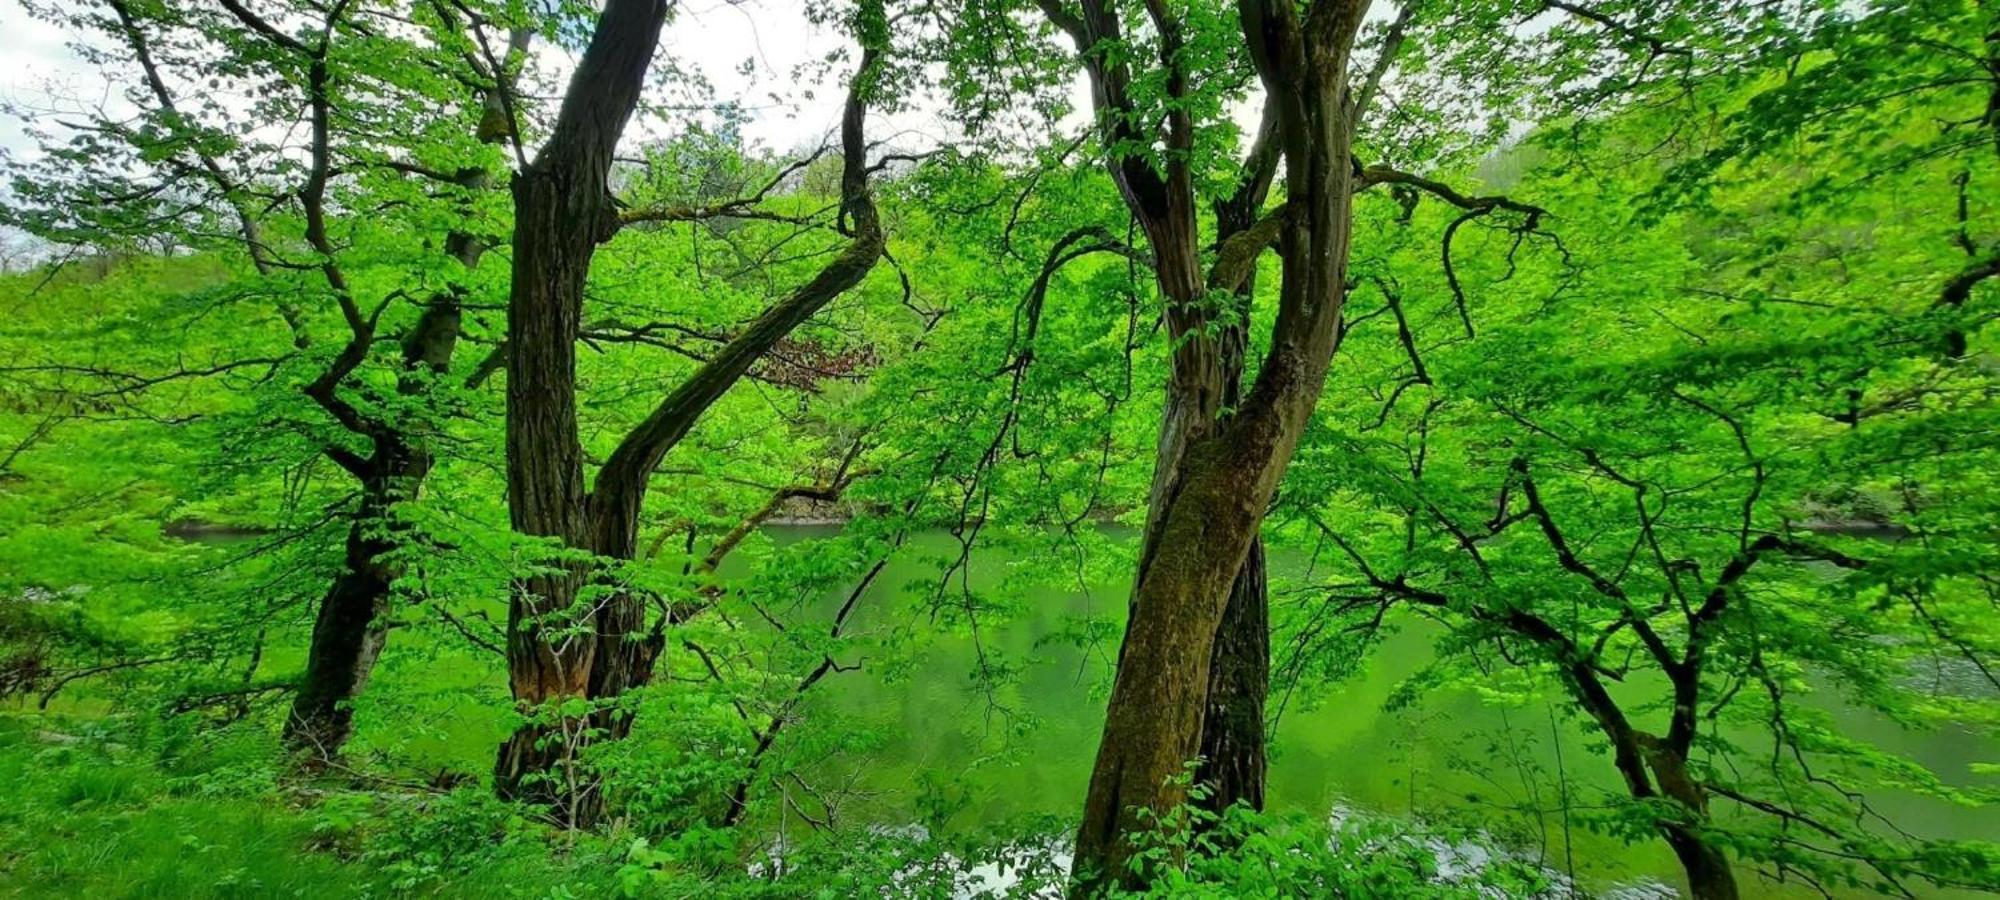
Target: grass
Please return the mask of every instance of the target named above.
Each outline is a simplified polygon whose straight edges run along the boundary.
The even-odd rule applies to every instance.
[[[12,717],[0,719],[0,781],[13,786],[0,805],[0,897],[230,898],[273,897],[328,898],[361,896],[339,860],[309,851],[315,834],[309,820],[292,810],[253,799],[216,796],[215,786],[239,772],[231,764],[242,751],[220,746],[201,763],[174,769],[152,765],[138,748],[55,733]]]

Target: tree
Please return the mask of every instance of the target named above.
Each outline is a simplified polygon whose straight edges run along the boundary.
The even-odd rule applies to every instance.
[[[1252,160],[1231,205],[1232,223],[1255,217],[1277,158],[1287,165],[1284,215],[1235,236],[1246,246],[1219,254],[1233,263],[1210,275],[1202,267],[1195,161],[1198,126],[1186,105],[1191,92],[1187,24],[1162,4],[1146,7],[1156,37],[1164,89],[1142,116],[1122,45],[1120,13],[1102,3],[1086,2],[1078,13],[1051,2],[1041,10],[1074,43],[1093,84],[1093,98],[1112,176],[1148,240],[1173,350],[1172,378],[1131,611],[1076,851],[1076,871],[1089,890],[1144,881],[1132,866],[1147,823],[1177,808],[1187,794],[1180,770],[1200,753],[1217,632],[1233,595],[1240,596],[1238,619],[1254,631],[1261,588],[1255,567],[1241,580],[1261,518],[1312,407],[1332,354],[1343,295],[1349,197],[1353,188],[1345,89],[1349,54],[1366,5],[1318,4],[1303,20],[1291,8],[1246,4],[1242,12],[1248,52],[1269,93],[1274,150]],[[1286,260],[1270,347],[1254,385],[1226,420],[1223,405],[1240,379],[1246,345],[1241,331],[1216,339],[1208,326],[1229,321],[1228,305],[1208,301],[1210,286],[1235,296],[1262,246],[1275,240]],[[1261,715],[1216,717],[1253,733],[1216,740],[1216,746],[1235,745],[1257,762],[1214,772],[1254,804],[1261,743]],[[1246,680],[1225,693],[1253,704],[1261,702],[1257,641],[1250,637],[1248,665],[1222,670]],[[1165,113],[1160,132],[1146,130],[1155,110]],[[1156,146],[1164,148],[1158,165],[1140,153]]]
[[[1709,131],[1691,131],[1678,115],[1636,108],[1588,125],[1594,140],[1548,134],[1526,179],[1577,237],[1555,259],[1508,255],[1475,306],[1479,337],[1461,338],[1448,313],[1417,298],[1464,296],[1464,283],[1375,274],[1370,281],[1396,326],[1356,332],[1346,346],[1363,370],[1412,372],[1409,390],[1337,404],[1296,469],[1298,515],[1347,562],[1300,638],[1304,655],[1342,656],[1340,632],[1369,635],[1398,610],[1445,623],[1452,660],[1430,675],[1557,688],[1600,739],[1625,796],[1588,826],[1626,837],[1654,835],[1673,848],[1695,897],[1739,897],[1738,866],[1824,890],[1841,884],[1903,894],[1915,880],[1951,887],[1993,888],[1991,845],[1917,838],[1884,816],[1872,792],[1890,788],[1976,805],[1986,797],[1951,787],[1924,767],[1831,728],[1810,698],[1825,691],[1910,727],[1989,722],[1995,635],[1981,623],[1990,593],[1989,500],[1991,372],[1961,359],[1981,345],[1981,308],[1939,303],[1930,263],[1949,273],[1986,220],[1960,201],[1966,160],[1935,154],[1935,136],[1911,127],[1877,151],[1908,166],[1859,178],[1840,201],[1797,206],[1767,199],[1813,193],[1827,167],[1748,163],[1777,147],[1745,156],[1742,135],[1784,125],[1771,111],[1786,108],[1805,132],[1853,127],[1840,103],[1820,114],[1784,106],[1822,80],[1743,77],[1701,84],[1695,100],[1741,111]],[[1694,172],[1721,168],[1697,201],[1634,217],[1602,196],[1686,189]],[[1968,98],[1920,94],[1905,108],[1872,111],[1900,123],[1954,120]],[[1911,27],[1900,19],[1841,27],[1842,36]],[[1882,47],[1869,37],[1847,51],[1865,56]]]
[[[30,5],[30,11],[85,36],[77,45],[87,60],[110,71],[130,66],[135,77],[123,98],[138,117],[114,106],[85,110],[84,125],[61,119],[63,132],[43,134],[43,158],[16,166],[14,223],[58,242],[103,246],[160,237],[198,252],[227,252],[246,265],[234,303],[267,302],[288,335],[283,350],[244,336],[243,358],[187,372],[105,374],[152,383],[211,375],[250,364],[270,365],[279,383],[310,401],[318,418],[277,402],[279,426],[313,434],[311,452],[339,466],[355,487],[339,515],[348,522],[331,582],[322,594],[286,728],[287,741],[314,760],[335,756],[353,731],[351,703],[364,687],[386,640],[388,613],[408,550],[425,540],[406,525],[400,507],[415,500],[437,460],[430,441],[451,403],[448,380],[472,273],[499,232],[480,199],[503,160],[497,149],[518,131],[510,84],[533,31],[480,4],[294,4],[274,13],[233,2],[201,7],[105,0],[101,6]],[[231,93],[260,98],[246,116],[224,100]],[[291,146],[282,132],[287,123],[304,128],[305,146]],[[390,152],[382,140],[391,134],[417,137]],[[400,207],[400,216],[374,220],[372,206]],[[285,468],[308,467],[307,460],[283,459]]]
[[[1172,360],[1139,567],[1111,711],[1078,845],[1078,870],[1114,880],[1144,879],[1127,868],[1142,824],[1171,812],[1187,796],[1181,766],[1196,761],[1203,802],[1215,808],[1263,802],[1264,712],[1269,655],[1259,525],[1294,445],[1305,426],[1341,330],[1349,197],[1375,184],[1434,194],[1476,216],[1505,211],[1533,231],[1539,210],[1501,197],[1467,197],[1437,182],[1379,164],[1363,169],[1353,155],[1355,123],[1372,100],[1403,42],[1407,13],[1378,34],[1378,63],[1349,83],[1349,61],[1364,9],[1325,4],[1298,21],[1287,11],[1247,6],[1233,18],[1216,9],[1148,4],[1136,27],[1115,4],[1087,2],[1076,12],[1059,3],[1037,4],[1042,16],[1069,38],[1092,86],[1098,145],[1129,214],[1145,234]],[[1275,245],[1284,261],[1273,328],[1249,388],[1255,271],[1263,249]],[[1251,73],[1264,82],[1263,122],[1244,159],[1216,162],[1234,150],[1236,130],[1222,112],[1241,98]],[[1100,226],[1073,231],[1050,250],[1049,271],[1089,251],[1133,253]],[[1264,210],[1280,161],[1286,169],[1282,206]],[[1239,565],[1240,577],[1212,586],[1215,565]],[[1246,541],[1240,563],[1229,563],[1238,537]],[[1202,226],[1204,206],[1212,206],[1214,226]]]
[[[864,123],[888,27],[879,5],[866,5],[855,15],[862,65],[851,80],[842,120],[841,215],[849,242],[830,262],[736,335],[618,442],[586,490],[576,408],[575,366],[585,282],[596,246],[610,239],[624,221],[608,188],[614,150],[637,101],[668,8],[662,1],[614,0],[604,10],[565,96],[550,137],[515,183],[514,278],[509,302],[507,414],[508,497],[513,528],[549,550],[516,585],[510,605],[507,644],[511,693],[529,718],[500,749],[494,774],[501,794],[547,801],[568,823],[591,823],[603,807],[593,778],[579,773],[577,753],[595,739],[621,737],[631,717],[614,706],[622,694],[649,681],[668,627],[694,609],[669,609],[646,628],[647,602],[596,561],[629,562],[637,552],[637,528],[650,477],[668,452],[692,430],[705,411],[786,334],[866,276],[882,253],[884,240],[878,213],[869,194]]]

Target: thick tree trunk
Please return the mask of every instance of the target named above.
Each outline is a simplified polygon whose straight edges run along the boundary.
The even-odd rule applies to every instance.
[[[1265,742],[1263,713],[1269,675],[1268,600],[1262,542],[1254,539],[1236,576],[1227,586],[1210,665],[1196,781],[1204,786],[1197,805],[1216,815],[1241,802],[1260,812],[1264,806]],[[1180,469],[1188,444],[1210,436],[1223,424],[1222,413],[1240,403],[1243,352],[1248,340],[1244,324],[1226,325],[1211,342],[1217,352],[1196,357],[1199,364],[1176,373],[1166,408],[1158,449],[1148,533],[1142,542],[1144,565],[1150,566],[1160,549],[1162,518],[1182,476]],[[1247,315],[1250,287],[1247,283],[1239,299]]]
[[[1254,540],[1236,577],[1220,589],[1218,598],[1225,613],[1217,628],[1208,685],[1197,705],[1204,706],[1196,781],[1204,786],[1197,805],[1217,814],[1240,802],[1261,811],[1264,799],[1265,747],[1263,711],[1268,682],[1268,615],[1262,542]],[[1188,337],[1176,353],[1156,449],[1156,467],[1149,497],[1148,525],[1141,544],[1141,581],[1161,552],[1165,515],[1184,475],[1183,464],[1189,446],[1212,436],[1223,423],[1224,412],[1239,403],[1247,334],[1241,321],[1224,326],[1212,337]],[[1168,300],[1171,307],[1200,303],[1196,274],[1169,266],[1162,269],[1161,287],[1170,296],[1195,292],[1185,300]],[[1181,240],[1182,246],[1192,246],[1192,235],[1164,234],[1155,240]],[[1239,299],[1247,314],[1250,286],[1247,282]],[[1132,612],[1136,619],[1138,597],[1136,584]]]
[[[1232,586],[1216,636],[1196,780],[1203,787],[1198,806],[1217,817],[1238,804],[1258,812],[1264,810],[1267,754],[1264,714],[1269,687],[1270,655],[1268,593],[1265,551],[1261,538],[1254,540]],[[1275,123],[1268,115],[1250,152],[1238,190],[1229,198],[1216,204],[1217,240],[1223,245],[1256,228],[1275,168],[1277,152],[1271,142]],[[1241,404],[1256,286],[1255,260],[1263,248],[1251,249],[1251,261],[1234,291],[1235,308],[1219,332],[1222,409],[1231,411]],[[1218,261],[1210,276],[1209,288],[1219,288],[1218,274],[1225,263]]]
[[[507,475],[510,513],[516,533],[546,539],[559,553],[517,584],[510,604],[507,652],[512,693],[520,710],[531,718],[499,749],[494,776],[501,795],[547,802],[571,828],[592,824],[604,810],[603,789],[581,755],[591,742],[625,737],[632,717],[616,700],[649,681],[664,640],[665,620],[646,631],[646,599],[609,583],[602,564],[632,559],[648,481],[661,461],[712,405],[780,339],[866,276],[885,249],[878,214],[867,192],[864,121],[887,26],[879,4],[863,4],[861,66],[850,87],[841,125],[843,152],[841,222],[852,237],[848,246],[813,277],[748,325],[620,441],[598,472],[595,488],[586,490],[576,408],[576,350],[585,282],[596,245],[615,234],[621,219],[607,187],[613,151],[636,102],[668,7],[663,0],[609,0],[566,94],[551,138],[514,185],[516,217],[508,338]]]
[[[599,779],[579,756],[592,741],[591,730],[597,727],[593,716],[586,715],[534,721],[517,728],[502,744],[497,755],[494,772],[496,793],[503,798],[522,801],[547,809],[558,824],[568,828],[583,828],[597,822],[604,811],[604,800]]]
[[[1132,865],[1156,834],[1168,843],[1167,860],[1177,857],[1179,835],[1158,833],[1186,801],[1189,764],[1200,751],[1216,642],[1232,585],[1243,568],[1265,511],[1315,408],[1337,342],[1346,286],[1353,183],[1346,81],[1349,52],[1367,4],[1350,0],[1322,0],[1305,10],[1274,0],[1240,0],[1244,34],[1273,106],[1286,170],[1287,219],[1280,236],[1283,276],[1270,348],[1241,409],[1211,434],[1189,440],[1163,504],[1155,503],[1159,540],[1144,553],[1130,621],[1076,844],[1074,872],[1085,895],[1114,886],[1142,888],[1151,878]],[[1184,172],[1170,168],[1165,192],[1190,199],[1164,204],[1170,210],[1192,202]],[[1189,341],[1176,348],[1177,355],[1199,347],[1221,356],[1215,341]]]
[[[1227,593],[1210,664],[1196,781],[1204,786],[1197,801],[1199,807],[1216,815],[1239,803],[1263,810],[1266,743],[1263,716],[1269,676],[1268,600],[1263,546],[1254,539],[1238,574],[1225,589]],[[1151,511],[1163,513],[1172,494],[1187,440],[1215,431],[1214,410],[1200,407],[1198,397],[1222,398],[1230,407],[1236,403],[1242,366],[1240,353],[1231,361],[1225,351],[1224,363],[1217,371],[1224,380],[1199,392],[1170,393],[1159,441]],[[1142,558],[1148,567],[1158,550],[1162,518],[1153,515],[1142,541]],[[1226,346],[1242,337],[1240,328],[1220,341]]]
[[[592,824],[601,810],[601,792],[578,758],[593,736],[591,712],[560,711],[569,700],[591,700],[590,678],[603,642],[585,594],[596,566],[583,557],[601,550],[591,527],[576,410],[575,365],[584,284],[596,245],[615,233],[618,218],[607,186],[613,150],[636,101],[666,13],[664,0],[612,0],[606,7],[565,97],[554,132],[534,162],[516,177],[513,279],[510,298],[506,430],[508,502],[515,533],[549,540],[550,558],[528,561],[542,571],[517,581],[510,599],[507,648],[510,691],[527,721],[501,746],[495,761],[495,786],[502,797],[543,801],[573,828]]]
[[[1248,554],[1268,492],[1258,489],[1258,467],[1238,465],[1219,440],[1193,446],[1181,464],[1181,486],[1164,515],[1157,549],[1141,578],[1124,643],[1077,840],[1075,869],[1087,895],[1114,884],[1137,888],[1149,879],[1130,867],[1136,855],[1157,839],[1175,847],[1182,836],[1161,830],[1162,823],[1187,801],[1190,773],[1186,769],[1200,754],[1215,642],[1230,589]]]
[[[552,808],[561,822],[571,826],[589,825],[599,809],[595,784],[578,767],[578,757],[589,739],[589,718],[557,711],[567,699],[587,699],[589,676],[599,644],[591,615],[580,602],[592,565],[556,557],[556,553],[595,552],[585,532],[583,457],[576,430],[574,389],[575,343],[579,323],[583,270],[608,210],[593,216],[573,216],[568,207],[579,194],[593,198],[604,192],[603,170],[577,184],[542,169],[538,166],[518,176],[513,187],[517,212],[513,290],[508,335],[507,448],[510,519],[516,533],[552,539],[551,558],[528,561],[543,572],[517,580],[510,598],[506,648],[510,691],[520,712],[529,717],[499,748],[494,771],[496,791],[504,798],[533,801]]]

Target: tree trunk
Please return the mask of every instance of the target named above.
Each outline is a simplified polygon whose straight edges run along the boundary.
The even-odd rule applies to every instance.
[[[378,449],[367,463],[372,472],[363,478],[362,499],[352,518],[346,539],[343,567],[321,600],[309,644],[307,663],[284,728],[283,741],[309,765],[321,765],[337,757],[354,731],[352,704],[365,687],[385,645],[388,629],[386,620],[399,567],[389,558],[400,544],[390,514],[395,504],[413,496],[433,465],[429,454],[404,447],[399,436],[378,441]]]
[[[1688,878],[1691,896],[1696,900],[1737,900],[1739,894],[1732,867],[1725,853],[1704,841],[1699,835],[1687,829],[1670,825],[1661,827],[1662,833],[1681,863]]]
[[[1323,0],[1304,11],[1279,0],[1240,0],[1244,35],[1274,109],[1286,173],[1287,220],[1280,235],[1283,276],[1270,348],[1241,409],[1211,434],[1189,440],[1163,504],[1156,504],[1159,540],[1143,556],[1132,612],[1076,844],[1074,873],[1085,895],[1114,887],[1142,888],[1151,878],[1132,864],[1187,799],[1187,764],[1199,754],[1217,639],[1230,593],[1256,539],[1261,521],[1317,402],[1336,346],[1345,294],[1353,183],[1346,81],[1349,52],[1367,5],[1359,0]],[[1169,167],[1168,194],[1187,192],[1185,174]],[[1202,346],[1217,354],[1214,341],[1189,341],[1176,348],[1177,355]],[[1178,835],[1166,834],[1169,861],[1179,853]],[[1167,255],[1155,243],[1165,285]]]
[[[1263,716],[1269,676],[1268,600],[1263,546],[1254,539],[1240,570],[1228,586],[1211,659],[1196,778],[1203,787],[1197,806],[1216,815],[1239,803],[1263,810],[1266,743]],[[1204,409],[1200,397],[1220,398],[1231,408],[1237,402],[1242,366],[1240,351],[1232,359],[1227,347],[1241,347],[1242,330],[1235,327],[1219,341],[1225,348],[1223,363],[1215,372],[1222,380],[1195,391],[1171,388],[1159,441],[1150,512],[1165,511],[1188,439],[1212,433],[1219,424],[1213,399]],[[1149,565],[1159,549],[1161,518],[1152,514],[1142,542],[1142,565]]]
[[[602,643],[585,594],[596,566],[586,558],[601,550],[592,532],[576,411],[575,364],[584,285],[596,246],[613,235],[619,222],[608,182],[615,147],[637,102],[668,10],[666,0],[609,0],[564,95],[551,135],[534,160],[514,181],[515,229],[507,343],[509,358],[506,403],[507,488],[511,523],[517,534],[547,539],[554,558],[532,561],[543,570],[516,582],[509,606],[507,652],[510,688],[519,710],[530,717],[498,751],[495,769],[496,790],[503,796],[544,800],[573,827],[593,823],[603,804],[593,777],[579,765],[578,756],[593,737],[593,715],[562,707],[591,697],[588,684]]]
[[[570,827],[591,825],[604,811],[603,789],[580,756],[590,742],[623,738],[630,729],[631,715],[616,700],[649,681],[664,640],[665,619],[646,630],[647,599],[609,583],[602,564],[633,559],[648,480],[666,454],[696,425],[702,415],[779,340],[867,275],[885,249],[879,217],[867,190],[864,121],[888,27],[879,3],[865,3],[857,22],[863,48],[860,68],[850,84],[841,126],[843,151],[841,223],[852,240],[812,278],[759,316],[668,396],[617,444],[586,491],[576,409],[576,351],[584,287],[595,246],[615,234],[621,218],[607,186],[613,151],[638,98],[668,5],[663,0],[609,0],[563,100],[551,137],[514,185],[516,219],[508,336],[507,477],[510,513],[516,533],[545,539],[555,553],[516,585],[509,611],[507,649],[510,684],[518,708],[531,718],[499,749],[495,783],[501,794],[552,804]]]
[[[392,578],[379,557],[391,548],[382,539],[367,536],[379,523],[359,513],[348,531],[344,567],[321,601],[310,640],[308,661],[283,732],[286,745],[310,762],[322,763],[336,757],[354,729],[351,702],[363,691],[387,637],[382,623]],[[379,499],[363,506],[383,509]]]
[[[1565,679],[1580,703],[1598,724],[1612,747],[1614,764],[1632,797],[1640,801],[1665,797],[1684,807],[1688,815],[1699,820],[1708,816],[1705,790],[1687,773],[1686,736],[1666,741],[1633,727],[1585,657],[1584,651],[1543,624],[1523,632],[1557,648],[1565,668]],[[1655,826],[1681,862],[1695,900],[1735,900],[1739,896],[1732,868],[1725,852],[1704,840],[1698,830],[1680,822],[1661,821]],[[1684,690],[1699,685],[1691,676],[1685,676]],[[1692,696],[1676,707],[1693,711]],[[1531,621],[1525,616],[1515,624]]]
[[[518,727],[500,746],[494,772],[496,794],[506,799],[522,801],[546,808],[559,824],[568,828],[585,828],[599,820],[604,811],[604,797],[598,777],[580,760],[580,752],[593,741],[591,730],[597,727],[591,715],[559,716],[552,720],[537,720]]]
[[[629,734],[632,723],[632,710],[610,703],[627,692],[650,683],[655,662],[664,646],[665,628],[646,629],[647,604],[644,597],[621,589],[604,600],[595,614],[595,632],[600,645],[591,666],[586,692],[600,707],[593,712],[593,724],[600,739],[621,740]],[[621,560],[635,559],[640,505],[636,500],[622,509],[611,509],[615,504],[594,503],[599,516],[614,516],[613,520],[597,522],[597,552],[604,557]]]
[[[516,210],[514,275],[507,342],[507,473],[510,520],[517,534],[551,539],[549,558],[526,560],[542,572],[517,580],[511,593],[506,644],[510,692],[520,712],[529,717],[501,746],[495,763],[495,790],[504,798],[538,801],[553,808],[567,825],[589,824],[597,809],[595,787],[574,776],[577,756],[588,738],[587,718],[556,711],[565,700],[587,698],[589,675],[598,647],[594,623],[578,602],[592,566],[564,556],[595,550],[584,531],[583,459],[575,419],[575,350],[585,265],[609,211],[572,210],[603,193],[608,157],[594,177],[571,181],[537,164],[516,178],[514,192]]]
[[[435,462],[431,454],[420,446],[420,436],[391,432],[378,437],[361,503],[347,535],[344,567],[321,601],[310,640],[306,668],[284,730],[284,743],[309,760],[323,762],[336,757],[353,733],[352,703],[364,688],[385,645],[388,631],[383,619],[389,609],[391,588],[400,573],[386,557],[396,546],[385,534],[392,505],[402,499],[414,499]],[[448,372],[460,336],[464,296],[455,284],[433,293],[416,323],[401,338],[403,368],[396,383],[399,395],[419,398],[429,392],[436,378]],[[512,132],[498,85],[482,92],[476,138],[484,144],[498,144]],[[446,236],[444,251],[468,271],[477,268],[487,247],[484,241],[469,232],[454,230]],[[491,180],[483,168],[466,168],[456,175],[458,185],[469,190],[484,190]],[[518,28],[510,34],[509,54],[524,53],[534,32]],[[505,72],[494,72],[495,79],[508,77]]]
[[[1200,807],[1218,816],[1238,803],[1260,812],[1265,806],[1266,753],[1265,703],[1269,687],[1270,655],[1267,584],[1264,551],[1261,540],[1254,540],[1226,601],[1212,654],[1206,716],[1203,725],[1196,782],[1204,786]]]
[[[1264,810],[1267,754],[1264,714],[1269,687],[1270,653],[1267,573],[1264,547],[1260,538],[1253,541],[1227,599],[1215,643],[1196,781],[1204,788],[1197,805],[1217,818],[1239,803],[1255,811]],[[1224,245],[1256,228],[1278,159],[1272,141],[1276,122],[1268,113],[1243,168],[1242,179],[1232,196],[1216,204],[1217,241]],[[1250,250],[1250,262],[1232,295],[1235,308],[1216,337],[1221,349],[1222,409],[1231,411],[1240,405],[1257,280],[1255,260],[1263,248]],[[1218,261],[1209,278],[1210,289],[1219,288],[1218,273],[1225,264]]]
[[[1658,828],[1684,867],[1694,900],[1736,900],[1738,893],[1731,864],[1725,852],[1705,840],[1698,829],[1671,822],[1663,822]],[[1708,798],[1705,789],[1687,773],[1687,744],[1675,740],[1672,733],[1666,741],[1644,733],[1635,733],[1634,738],[1638,743],[1651,771],[1659,792],[1681,805],[1699,822],[1708,819]],[[1692,691],[1699,683],[1688,675],[1683,683]],[[1692,694],[1688,694],[1687,709],[1694,709]]]
[[[1268,494],[1259,490],[1256,466],[1237,466],[1219,439],[1193,446],[1182,463],[1181,488],[1166,509],[1155,554],[1141,577],[1124,643],[1077,840],[1076,871],[1087,895],[1114,884],[1138,889],[1149,879],[1131,868],[1132,860],[1154,839],[1176,845],[1181,836],[1159,829],[1187,801],[1189,766],[1199,754],[1210,685],[1214,645],[1231,585],[1244,563]]]

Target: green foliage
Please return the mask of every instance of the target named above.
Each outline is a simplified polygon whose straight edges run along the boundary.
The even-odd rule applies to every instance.
[[[1996,635],[1989,627],[1992,513],[1983,496],[1994,457],[1989,285],[1958,302],[1938,299],[1993,228],[1988,208],[1959,202],[1961,185],[1993,176],[1991,155],[1976,150],[1861,176],[1830,203],[1817,195],[1852,159],[1816,142],[1782,147],[1777,129],[1826,127],[1859,112],[1824,98],[1806,101],[1799,122],[1766,105],[1808,79],[1762,69],[1698,85],[1703,103],[1748,105],[1710,131],[1695,127],[1671,104],[1536,138],[1550,150],[1516,175],[1509,192],[1556,211],[1559,246],[1495,228],[1450,284],[1424,273],[1410,239],[1452,212],[1369,218],[1389,233],[1357,267],[1382,274],[1349,299],[1360,311],[1343,351],[1352,376],[1333,390],[1289,480],[1292,522],[1333,554],[1323,602],[1286,612],[1302,642],[1290,669],[1306,679],[1339,678],[1382,625],[1419,617],[1444,623],[1448,658],[1411,681],[1398,698],[1411,703],[1463,682],[1510,706],[1542,690],[1567,697],[1608,755],[1636,750],[1648,794],[1664,790],[1682,753],[1703,809],[1613,786],[1586,826],[1641,841],[1664,823],[1694,824],[1712,844],[1776,877],[1889,893],[1914,882],[1992,888],[1996,846],[1904,832],[1876,818],[1878,798],[1910,793],[1975,808],[1996,798],[1970,771],[1946,777],[1832,723],[1828,709],[1863,709],[1905,727],[1991,733]],[[1823,38],[1857,60],[1880,50],[1874,29],[1914,26],[1892,15],[1836,29]],[[1606,203],[1607,195],[1688,201],[1693,166],[1712,167],[1694,210]],[[1900,100],[1927,121],[1944,118],[1965,98],[1916,94]],[[1493,679],[1511,667],[1534,679],[1502,690]],[[1762,128],[1771,146],[1745,144],[1744,130]]]
[[[15,110],[40,151],[9,156],[1,223],[46,240],[63,262],[0,277],[0,773],[0,880],[22,896],[1046,896],[1066,884],[1064,840],[1123,624],[1169,369],[1150,254],[1099,159],[1189,170],[1204,204],[1235,190],[1259,93],[1232,4],[1168,1],[1172,41],[1141,3],[1110,4],[1126,35],[1093,59],[1130,65],[1133,119],[1189,121],[1186,147],[1081,121],[1072,105],[1077,50],[1035,3],[809,10],[816,26],[862,30],[894,51],[870,101],[883,113],[935,112],[959,133],[923,158],[896,144],[871,179],[888,231],[888,260],[752,368],[651,478],[635,559],[607,560],[511,529],[504,480],[508,179],[528,158],[597,12],[593,3],[259,2],[278,39],[217,3],[25,3],[119,86],[123,106]],[[1176,812],[1145,855],[1159,896],[1529,896],[1560,888],[1552,841],[1603,856],[1580,883],[1672,871],[1661,837],[1682,828],[1750,870],[1840,893],[2000,888],[2000,848],[1968,820],[1992,812],[2000,663],[1995,305],[2000,281],[1991,9],[1977,1],[1552,3],[1401,3],[1367,23],[1355,78],[1382,77],[1361,124],[1356,163],[1404,168],[1430,182],[1375,184],[1357,195],[1345,329],[1331,380],[1264,529],[1274,563],[1274,766],[1376,768],[1355,811],[1329,822],[1326,796],[1276,796],[1274,814]],[[659,64],[643,136],[622,151],[612,184],[631,222],[597,252],[577,369],[584,456],[594,464],[707,358],[840,245],[835,160],[747,140],[748,109],[669,57]],[[519,710],[508,695],[504,624],[520,580],[575,565],[595,576],[577,605],[528,622],[556,638],[614,590],[644,597],[663,646],[655,683],[617,698]],[[301,772],[276,744],[322,599],[360,543],[392,578],[379,612],[389,646],[353,708],[360,729],[337,768]],[[583,771],[612,807],[603,830],[570,833],[489,794],[493,746],[530,716],[609,737],[608,716],[631,716],[631,736],[588,746]],[[1257,359],[1276,304],[1271,260],[1242,314]],[[1501,724],[1430,748],[1431,723],[1477,709]],[[455,316],[442,359],[411,356],[427,321]],[[323,37],[325,81],[285,38]],[[353,461],[425,457],[393,478]],[[330,114],[323,147],[304,136],[316,102]],[[800,70],[807,80],[850,69],[837,53]]]

